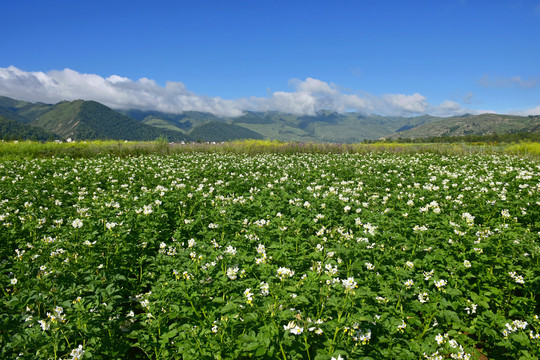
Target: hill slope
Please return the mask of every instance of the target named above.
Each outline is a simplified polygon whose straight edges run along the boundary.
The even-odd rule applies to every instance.
[[[495,114],[488,114],[474,115],[466,114],[466,115],[455,117],[443,118],[436,121],[393,134],[387,137],[392,139],[405,138],[426,138],[444,136],[485,135],[524,132],[540,132],[540,116],[528,116],[530,117]]]
[[[31,124],[38,126],[46,130],[65,138],[71,138],[79,140],[86,139],[90,140],[95,139],[134,140],[142,141],[147,140],[154,140],[160,136],[164,136],[170,141],[183,141],[190,140],[189,136],[178,132],[156,128],[148,125],[143,124],[133,119],[119,113],[95,101],[86,101],[79,100],[68,102],[61,102],[57,104],[49,111],[36,118]]]
[[[14,120],[0,116],[0,140],[33,140],[40,141],[55,140],[60,138],[56,135],[46,131],[41,128],[21,123],[15,120]]]
[[[261,134],[233,124],[229,124],[221,122],[217,122],[213,121],[199,126],[193,129],[189,134],[194,140],[211,141],[218,141],[218,142],[235,140],[246,139],[261,139],[265,138]]]
[[[234,118],[223,118],[211,114],[191,111],[178,114],[169,114],[156,111],[129,110],[119,112],[93,101],[65,101],[55,104],[32,103],[0,96],[0,116],[13,120],[21,124],[34,125],[65,138],[79,139],[154,140],[162,135],[170,141],[222,141],[247,138],[258,139],[263,138],[285,141],[350,143],[383,138],[392,139],[404,138],[412,139],[444,136],[483,135],[524,132],[540,132],[540,116],[531,116],[527,117],[493,114],[467,115],[444,118],[427,115],[412,117],[394,117],[353,113],[342,114],[330,111],[321,111],[312,116],[288,114],[274,111],[260,112],[246,112],[241,116]],[[11,129],[19,135],[25,132],[11,123],[4,128]]]
[[[411,118],[401,117],[387,117],[375,115],[364,115],[357,113],[349,113],[341,114],[329,111],[321,111],[314,116],[300,116],[275,112],[247,112],[243,116],[231,119],[231,123],[239,125],[262,134],[265,138],[287,141],[317,141],[350,143],[357,142],[367,139],[375,139],[392,134],[404,126],[413,127],[421,124],[440,119],[436,117],[424,116]]]
[[[29,123],[36,119],[39,116],[52,109],[55,106],[53,105],[41,103],[33,103],[20,100],[16,100],[5,96],[0,96],[0,114],[10,119],[16,120],[23,123]]]

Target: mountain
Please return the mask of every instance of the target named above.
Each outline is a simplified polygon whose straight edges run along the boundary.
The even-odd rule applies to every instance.
[[[485,135],[502,134],[524,132],[536,132],[540,133],[540,116],[518,116],[495,114],[483,114],[477,115],[465,114],[465,115],[446,118],[440,118],[435,121],[398,132],[386,137],[390,139],[408,138],[408,139],[437,137],[446,136]]]
[[[213,121],[201,125],[193,129],[189,134],[195,140],[220,142],[243,139],[265,139],[261,134],[237,125]]]
[[[411,117],[368,115],[357,113],[339,113],[331,111],[320,111],[313,115],[296,115],[273,111],[261,112],[246,111],[242,116],[231,118],[221,117],[207,113],[188,111],[178,114],[139,110],[114,110],[94,101],[65,101],[55,104],[32,103],[0,96],[0,116],[20,124],[36,126],[60,137],[78,139],[153,140],[159,137],[164,137],[171,141],[225,141],[235,139],[266,139],[286,141],[351,143],[383,138],[388,139],[415,139],[442,136],[485,135],[524,132],[540,132],[540,116],[531,116],[527,117],[495,114],[464,115],[445,118],[426,115]],[[4,129],[11,129],[18,134],[24,134],[22,129],[11,122]],[[11,136],[7,133],[2,136]]]
[[[33,103],[20,100],[16,100],[5,96],[0,96],[0,115],[10,119],[15,120],[27,124],[33,121],[39,116],[44,113],[52,109],[53,105],[46,104],[42,103]]]
[[[0,139],[9,141],[12,140],[25,140],[27,139],[39,141],[56,140],[61,138],[56,135],[46,131],[41,128],[34,126],[29,125],[1,116],[0,117]]]
[[[210,122],[226,122],[226,119],[207,113],[192,111],[185,111],[180,114],[165,113],[157,111],[127,110],[128,111],[120,111],[126,115],[149,125],[181,131],[189,131],[199,125]]]
[[[108,139],[117,140],[136,140],[140,141],[153,140],[163,136],[170,141],[191,141],[191,137],[181,132],[157,128],[140,122],[117,112],[97,102],[80,100],[72,101],[63,101],[54,105],[50,105],[38,103],[33,104],[4,97],[0,97],[0,114],[9,119],[16,121],[21,124],[31,125],[40,128],[61,138],[70,138],[78,140]]]
[[[394,117],[374,115],[365,115],[357,113],[346,113],[342,114],[330,111],[321,111],[314,115],[308,116],[300,116],[270,111],[271,112],[247,112],[243,116],[231,119],[231,123],[239,125],[262,134],[266,138],[287,141],[315,141],[349,143],[358,142],[368,139],[376,139],[389,135],[406,126],[413,127],[439,118],[426,116],[410,118],[404,117]]]

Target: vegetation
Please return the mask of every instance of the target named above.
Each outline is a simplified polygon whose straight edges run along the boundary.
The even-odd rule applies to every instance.
[[[497,133],[485,135],[475,135],[453,136],[437,136],[425,138],[403,138],[379,140],[375,141],[365,140],[364,143],[385,142],[414,143],[487,143],[494,144],[501,143],[505,144],[522,142],[525,141],[540,142],[540,132],[532,133],[534,132],[519,132],[515,133],[511,133],[499,134]]]
[[[393,139],[400,138],[420,138],[453,137],[480,136],[485,135],[500,136],[504,134],[521,133],[540,133],[540,116],[517,116],[494,114],[483,114],[475,116],[468,114],[463,116],[459,116],[442,119],[388,136]]]
[[[399,138],[408,139],[425,139],[491,135],[496,136],[518,133],[540,134],[540,116],[523,117],[493,114],[471,115],[444,118],[425,115],[414,117],[387,117],[354,113],[341,114],[329,111],[321,111],[315,115],[301,116],[276,112],[248,112],[236,118],[221,118],[212,114],[190,111],[179,114],[170,114],[154,111],[129,110],[118,112],[93,101],[66,101],[53,105],[20,101],[0,96],[0,115],[18,122],[38,126],[61,137],[82,140],[108,139],[127,140],[151,140],[161,136],[165,137],[170,141],[187,141],[191,140],[212,141],[224,141],[247,138],[258,139],[264,138],[282,141],[347,143],[351,144],[363,141],[384,138],[394,141]]]
[[[405,143],[383,142],[351,144],[315,143],[302,143],[261,140],[241,140],[229,142],[213,143],[168,143],[166,139],[161,138],[155,141],[149,142],[108,141],[50,142],[42,143],[33,141],[13,142],[0,141],[0,156],[13,158],[26,157],[35,158],[52,157],[92,158],[91,157],[112,155],[121,157],[157,154],[215,153],[252,155],[265,154],[358,154],[385,153],[406,154],[425,153],[451,155],[493,154],[509,154],[535,158],[540,157],[540,142],[524,142],[513,144],[474,143],[454,143],[450,144],[438,143]]]
[[[161,136],[165,136],[171,141],[180,141],[189,140],[189,137],[184,134],[174,131],[160,129],[143,124],[135,120],[125,116],[99,103],[92,101],[85,101],[79,100],[77,101],[59,103],[54,109],[39,117],[34,123],[65,138],[82,139],[86,139],[90,140],[99,139],[136,140],[140,141],[145,140],[151,140]]]
[[[540,354],[540,245],[539,160],[508,155],[407,153],[402,149],[418,149],[420,145],[368,144],[359,145],[289,144],[265,141],[246,141],[233,144],[172,146],[160,139],[151,146],[195,152],[179,154],[117,157],[109,155],[80,158],[0,158],[0,285],[0,355],[7,359],[311,359],[536,359]],[[2,147],[60,146],[66,149],[96,145],[92,143],[65,144],[1,143]],[[245,150],[258,147],[257,151],[295,149],[295,154],[271,153],[247,154],[219,153],[214,150]],[[355,155],[361,148],[382,151]]]
[[[37,141],[43,141],[54,140],[59,139],[59,137],[38,127],[28,125],[9,119],[0,116],[0,139],[9,141],[10,140],[25,140],[27,139]]]
[[[253,131],[233,124],[228,124],[220,122],[210,122],[199,126],[192,130],[189,134],[193,139],[200,141],[217,141],[221,142],[242,139],[263,139],[262,135]]]

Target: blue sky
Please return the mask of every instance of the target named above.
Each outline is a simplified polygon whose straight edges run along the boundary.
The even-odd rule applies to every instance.
[[[410,116],[426,113],[438,115],[491,112],[540,115],[540,1],[483,1],[461,0],[389,1],[302,0],[138,1],[84,1],[62,0],[34,1],[4,1],[0,42],[0,94],[30,101],[53,102],[80,98],[97,100],[116,108],[136,108],[178,112],[185,110],[207,111],[233,117],[245,110],[273,110],[309,114],[324,109]]]

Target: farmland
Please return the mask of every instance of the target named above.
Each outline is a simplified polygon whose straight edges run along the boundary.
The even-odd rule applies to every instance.
[[[36,359],[172,359],[434,359],[534,359],[540,357],[540,166],[537,160],[504,154],[391,153],[385,151],[360,153],[242,154],[207,152],[136,156],[50,157],[4,157],[0,162],[0,353],[3,358]]]

